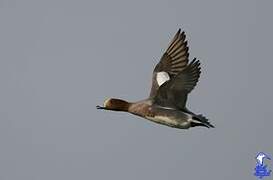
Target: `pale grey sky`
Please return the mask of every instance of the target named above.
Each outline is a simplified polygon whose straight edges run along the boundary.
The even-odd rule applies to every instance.
[[[127,180],[154,179],[158,180],[175,179],[195,180],[200,179],[221,180],[238,179],[245,180],[254,179],[255,157],[259,151],[263,151],[273,157],[272,131],[273,121],[272,117],[273,87],[273,45],[272,1],[244,0],[221,1],[217,0],[135,1],[118,0],[114,1],[56,0],[0,0],[0,82],[1,86],[0,97],[0,180],[61,180],[90,179],[103,180],[108,179]],[[174,129],[149,122],[141,118],[124,113],[98,111],[95,106],[103,103],[104,99],[110,97],[123,98],[133,102],[148,97],[150,89],[152,70],[178,28],[185,29],[190,48],[190,59],[196,57],[201,60],[202,72],[199,83],[189,98],[188,105],[193,112],[205,114],[216,127],[215,129],[195,128],[188,130]],[[273,169],[272,159],[269,165]]]

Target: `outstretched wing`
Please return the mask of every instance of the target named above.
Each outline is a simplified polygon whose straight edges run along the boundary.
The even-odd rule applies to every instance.
[[[155,96],[158,89],[163,83],[171,79],[177,75],[177,74],[185,69],[188,63],[188,58],[189,54],[188,52],[187,41],[185,41],[186,36],[184,32],[181,33],[181,29],[179,29],[169,45],[166,51],[161,58],[160,62],[157,64],[153,72],[153,75],[152,86],[150,94],[150,98],[152,98]]]
[[[185,109],[187,98],[188,93],[189,93],[193,90],[197,83],[201,72],[200,63],[198,60],[194,59],[186,68],[172,79],[171,80],[166,82],[161,86],[159,88],[156,94],[154,99],[154,103],[162,106],[169,107],[175,107],[181,109]]]

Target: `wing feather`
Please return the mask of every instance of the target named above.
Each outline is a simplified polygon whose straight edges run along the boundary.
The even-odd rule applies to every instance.
[[[159,72],[165,72],[169,75],[171,80],[173,78],[187,67],[189,54],[188,51],[188,45],[186,40],[185,32],[181,32],[180,28],[171,41],[167,49],[161,58],[159,63],[156,66],[153,73],[153,79],[152,86],[150,94],[150,98],[153,98],[156,94],[157,91],[159,87],[159,85],[156,80],[156,74]]]
[[[157,104],[162,106],[175,107],[180,109],[184,109],[186,104],[187,99],[187,95],[193,90],[197,83],[199,79],[201,71],[199,59],[198,61],[196,58],[189,63],[187,67],[171,80],[166,82],[162,85],[159,88],[155,96],[154,101]]]

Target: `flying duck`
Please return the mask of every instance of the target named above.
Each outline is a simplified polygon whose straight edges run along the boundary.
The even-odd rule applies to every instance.
[[[97,109],[116,111],[124,111],[144,118],[156,123],[179,129],[189,129],[190,127],[201,126],[209,128],[215,127],[209,122],[207,118],[200,114],[195,114],[186,108],[187,96],[193,90],[197,83],[200,76],[200,61],[195,58],[189,63],[189,53],[185,34],[180,28],[171,41],[167,49],[154,69],[152,79],[152,86],[149,97],[147,99],[135,102],[128,102],[121,99],[111,98],[106,100],[103,106],[96,106]]]

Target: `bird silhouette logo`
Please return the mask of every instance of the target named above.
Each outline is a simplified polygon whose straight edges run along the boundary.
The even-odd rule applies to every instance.
[[[269,160],[271,160],[271,158],[264,153],[262,152],[261,152],[256,156],[257,162],[259,165],[263,165],[264,164],[264,160],[265,158]]]
[[[267,169],[267,165],[264,162],[265,159],[271,160],[271,158],[269,156],[262,152],[261,152],[257,154],[256,159],[257,163],[256,164],[255,171],[254,175],[260,178],[261,179],[266,176],[270,176],[271,172],[272,171]]]

